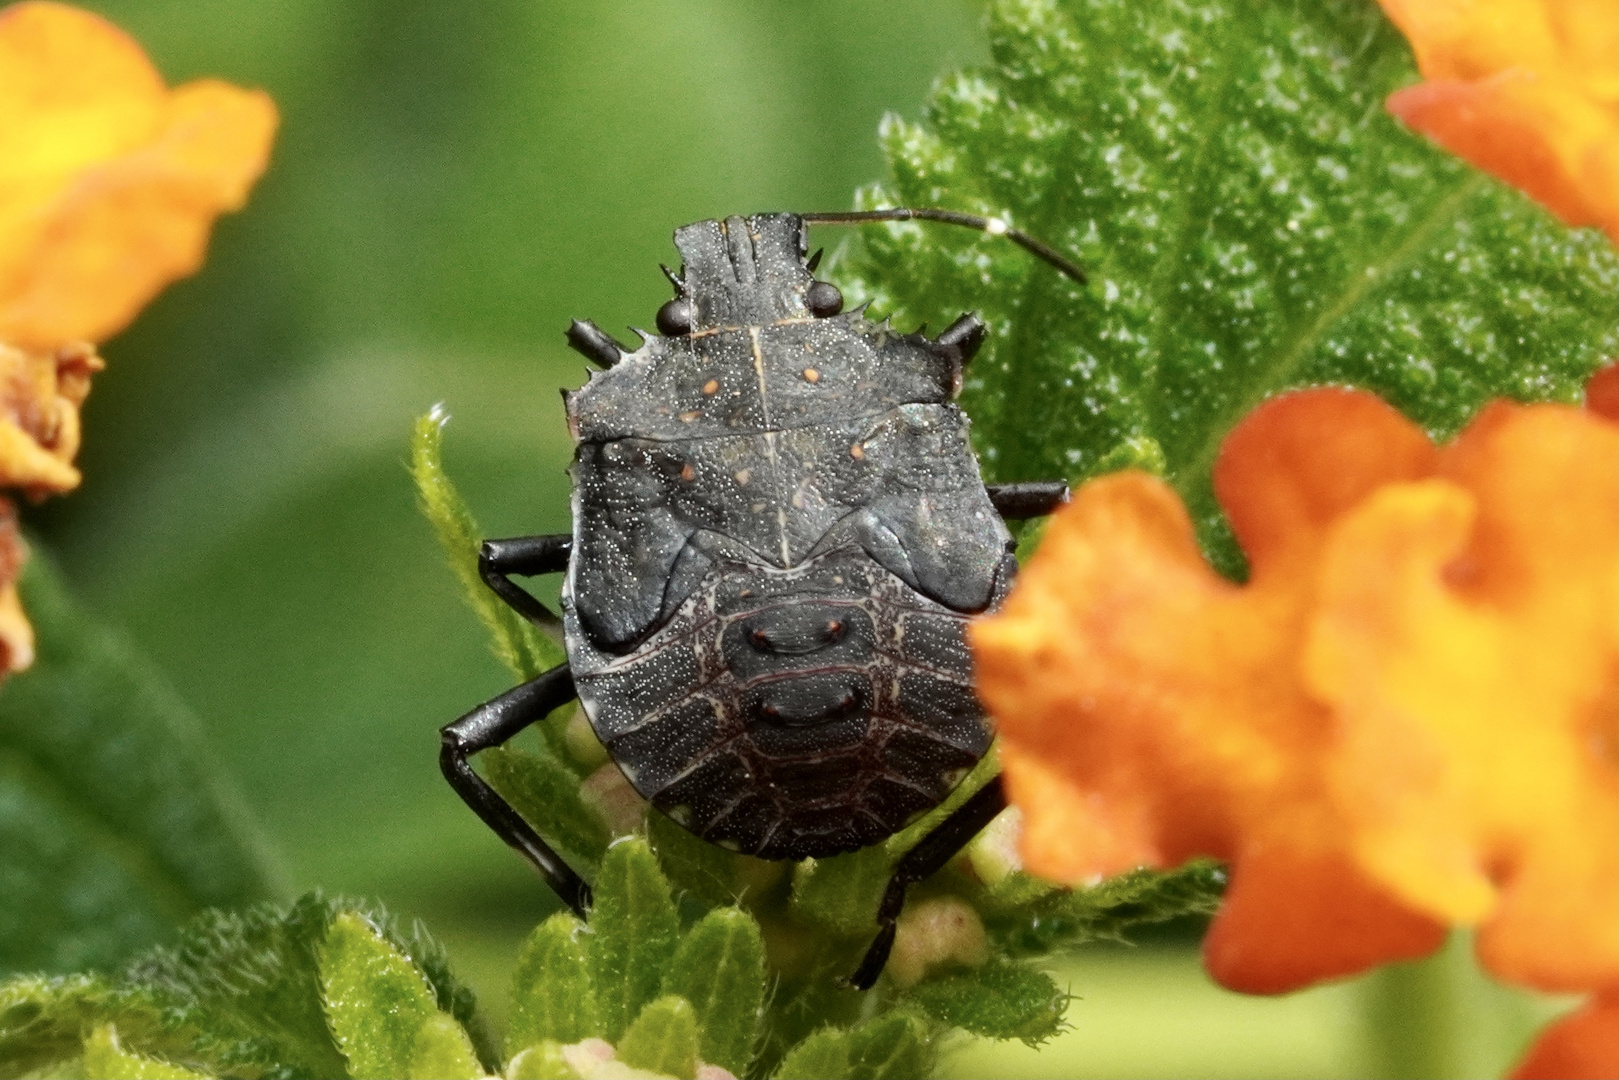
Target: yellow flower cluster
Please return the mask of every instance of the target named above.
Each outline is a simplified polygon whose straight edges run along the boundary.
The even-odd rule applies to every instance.
[[[31,1],[0,10],[0,484],[36,499],[75,488],[81,477],[72,464],[80,442],[78,411],[102,362],[94,347],[122,329],[166,284],[199,268],[212,222],[219,214],[239,208],[266,165],[277,121],[276,110],[267,95],[204,79],[169,90],[136,42],[97,16],[65,5]],[[10,502],[0,498],[0,673],[25,668],[33,658],[32,632],[17,599],[15,580],[25,555]]]

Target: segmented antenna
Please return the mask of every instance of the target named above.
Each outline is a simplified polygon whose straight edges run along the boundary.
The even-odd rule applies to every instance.
[[[977,229],[991,235],[1004,236],[1082,285],[1088,280],[1082,268],[1048,245],[1011,226],[1004,220],[959,212],[932,208],[890,208],[865,211],[808,213],[799,216],[805,223],[836,224],[853,224],[884,221],[929,220]]]

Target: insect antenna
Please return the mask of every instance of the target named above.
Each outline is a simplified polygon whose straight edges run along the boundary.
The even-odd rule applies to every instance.
[[[933,208],[889,208],[866,211],[804,213],[800,219],[807,223],[832,224],[854,224],[885,221],[928,220],[977,229],[991,235],[1004,236],[1082,285],[1088,280],[1082,268],[1047,244],[1011,226],[1003,219]]]

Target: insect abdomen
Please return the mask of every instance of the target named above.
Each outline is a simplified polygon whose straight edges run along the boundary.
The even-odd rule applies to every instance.
[[[599,663],[574,662],[575,680],[598,734],[636,787],[659,808],[703,838],[764,858],[820,857],[865,846],[894,833],[917,814],[937,804],[989,745],[988,725],[972,691],[961,616],[921,596],[857,549],[842,548],[788,571],[749,563],[728,563],[717,568],[665,626],[627,657],[595,656]]]

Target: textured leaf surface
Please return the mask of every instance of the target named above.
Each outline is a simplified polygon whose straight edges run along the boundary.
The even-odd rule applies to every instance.
[[[747,1065],[760,1029],[765,991],[765,952],[759,926],[751,916],[737,908],[713,910],[696,923],[681,941],[663,983],[663,991],[691,1002],[700,1032],[700,1056],[740,1076]]]
[[[850,1074],[850,1035],[846,1030],[825,1028],[812,1033],[796,1044],[789,1050],[773,1075],[774,1080],[846,1080]]]
[[[995,66],[944,79],[919,125],[888,119],[882,133],[893,181],[863,201],[953,207],[1003,215],[1083,262],[1092,280],[1083,288],[1006,243],[919,224],[865,230],[865,255],[839,276],[905,330],[923,321],[940,328],[965,309],[984,313],[992,338],[969,372],[964,397],[988,479],[1084,478],[1132,459],[1159,457],[1228,570],[1240,564],[1212,500],[1208,474],[1221,437],[1246,410],[1276,390],[1313,383],[1348,383],[1376,391],[1437,435],[1451,435],[1489,397],[1576,401],[1582,379],[1619,344],[1613,309],[1619,282],[1613,250],[1595,231],[1571,232],[1522,197],[1407,133],[1381,107],[1386,93],[1416,78],[1407,47],[1374,4],[1351,0],[1298,4],[1269,0],[997,0],[989,16]]]
[[[345,1061],[333,1041],[321,1005],[318,953],[331,920],[342,911],[359,911],[424,972],[438,1006],[475,1034],[479,1032],[471,993],[451,979],[438,946],[419,932],[407,939],[392,931],[382,912],[308,895],[287,909],[264,905],[239,913],[206,912],[185,928],[177,946],[152,950],[113,975],[14,980],[0,986],[0,1075],[17,1075],[79,1056],[82,1033],[102,1024],[115,1024],[123,1049],[214,1075],[346,1077]],[[494,1057],[483,1047],[481,1056],[487,1065]]]
[[[701,839],[660,813],[647,814],[648,838],[664,871],[675,885],[692,899],[712,908],[729,905],[760,891],[760,885],[773,884],[787,868],[782,864],[763,861],[738,854]]]
[[[1225,870],[1213,862],[1198,861],[1171,872],[1140,870],[1109,879],[1092,888],[1051,892],[1028,904],[985,919],[992,939],[1015,955],[1042,956],[1062,947],[1071,947],[1098,940],[1124,940],[1126,930],[1180,918],[1208,916],[1216,909],[1226,884]]]
[[[645,1006],[625,1033],[618,1046],[618,1056],[625,1064],[681,1080],[694,1080],[699,1042],[697,1017],[691,1003],[676,995],[665,995]]]
[[[854,1080],[900,1080],[931,1075],[937,1052],[933,1044],[935,1032],[926,1021],[903,1010],[873,1020],[852,1032],[849,1041],[850,1063],[849,1075]]]
[[[827,859],[802,861],[794,869],[791,909],[795,918],[846,937],[860,937],[875,931],[875,914],[895,864],[945,818],[999,773],[998,758],[992,749],[941,804],[881,844]]]
[[[510,745],[489,750],[479,756],[478,763],[491,786],[568,858],[578,871],[589,873],[599,863],[610,839],[608,830],[600,815],[587,808],[580,800],[580,777],[557,757],[548,753],[535,753]]]
[[[36,629],[38,655],[33,668],[0,686],[0,974],[21,971],[63,972],[115,965],[134,952],[172,936],[175,927],[209,905],[246,905],[272,892],[258,836],[199,738],[195,720],[164,683],[121,638],[96,625],[77,609],[43,556],[36,552],[22,575],[21,595]]]
[[[608,1041],[615,1042],[642,1008],[658,995],[662,979],[676,950],[679,926],[670,888],[644,838],[633,838],[616,843],[607,851],[594,887],[594,906],[591,913],[590,959],[601,1024]]]
[[[554,914],[535,929],[523,943],[514,972],[511,1007],[506,1043],[508,1055],[546,1040],[567,1044],[601,1034],[587,951],[585,925],[569,912]]]
[[[443,431],[449,417],[437,409],[417,419],[411,443],[411,470],[423,513],[428,519],[453,573],[463,588],[466,599],[490,633],[496,656],[524,681],[566,660],[560,644],[541,634],[486,587],[477,570],[478,552],[484,538],[467,506],[447,476],[442,465]]]
[[[119,1044],[115,1028],[111,1025],[102,1025],[85,1039],[83,1062],[83,1074],[86,1080],[203,1080],[203,1074],[156,1059],[128,1052]]]
[[[349,1075],[359,1080],[386,1080],[409,1075],[418,1032],[438,1011],[431,987],[405,954],[395,948],[359,914],[344,911],[332,920],[319,953],[319,972],[325,1015],[334,1039],[347,1060]]]
[[[561,1044],[548,1040],[525,1049],[508,1062],[505,1073],[507,1080],[578,1080],[578,1074],[568,1063],[563,1054]]]
[[[949,974],[923,983],[913,989],[909,999],[946,1027],[958,1027],[977,1035],[998,1039],[1019,1039],[1032,1047],[1058,1033],[1069,998],[1046,974],[1020,964],[992,961],[974,970]]]
[[[465,1030],[448,1014],[435,1011],[417,1031],[412,1049],[408,1073],[410,1080],[477,1080],[485,1075]]]

